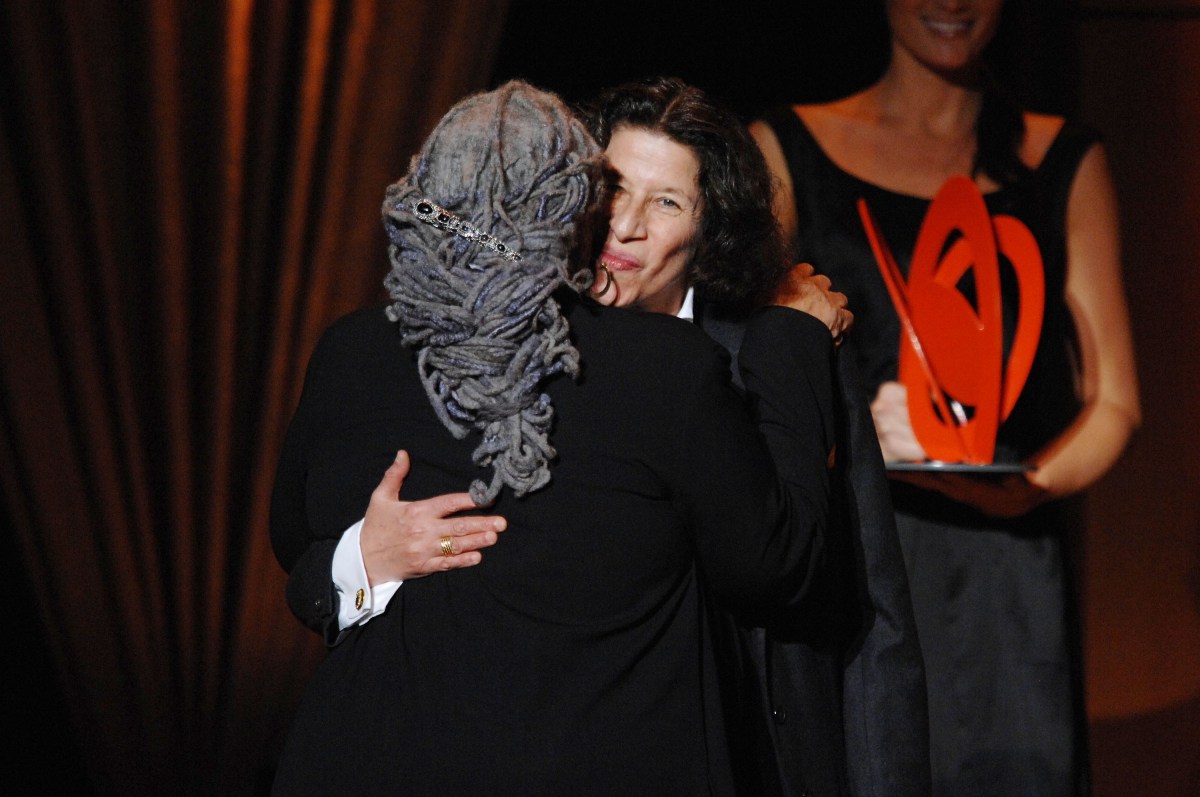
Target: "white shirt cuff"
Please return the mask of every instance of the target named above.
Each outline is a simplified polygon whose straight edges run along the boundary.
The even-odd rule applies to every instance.
[[[339,629],[343,630],[352,626],[364,624],[374,617],[383,613],[392,597],[401,585],[402,581],[385,582],[372,587],[369,582],[361,552],[360,535],[364,520],[360,520],[344,532],[335,550],[332,565],[332,580],[339,594],[339,608],[338,613]]]

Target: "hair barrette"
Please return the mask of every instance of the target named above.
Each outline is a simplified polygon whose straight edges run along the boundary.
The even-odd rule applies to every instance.
[[[439,229],[451,232],[470,241],[477,243],[496,252],[508,260],[517,261],[521,259],[521,255],[494,236],[487,234],[427,199],[421,199],[414,206],[414,213],[418,219]]]

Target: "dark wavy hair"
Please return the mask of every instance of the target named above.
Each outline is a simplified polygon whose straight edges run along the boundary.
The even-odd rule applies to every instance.
[[[626,83],[606,90],[583,111],[595,139],[606,148],[614,131],[626,126],[658,133],[692,150],[699,162],[699,186],[703,202],[700,238],[694,258],[688,266],[687,280],[706,299],[738,312],[765,302],[788,269],[782,237],[772,209],[773,180],[760,150],[738,117],[703,91],[674,77],[652,77]]]
[[[972,175],[984,174],[1003,186],[1014,184],[1030,176],[1034,171],[1021,160],[1020,152],[1026,133],[1023,111],[994,76],[993,70],[985,65],[982,78],[983,96],[975,127],[977,145],[973,165]]]

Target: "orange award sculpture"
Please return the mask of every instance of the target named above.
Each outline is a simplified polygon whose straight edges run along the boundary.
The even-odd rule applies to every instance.
[[[1044,306],[1044,278],[1041,255],[1033,236],[1023,222],[1006,215],[991,216],[976,184],[965,176],[950,177],[937,193],[920,228],[906,283],[864,199],[858,201],[859,215],[901,324],[898,380],[907,387],[909,412],[915,435],[931,460],[987,466],[993,462],[997,430],[1014,406],[1028,377],[1040,336]],[[1008,261],[1016,275],[1019,309],[1013,340],[1005,364],[1000,280],[1001,256]],[[969,270],[973,278],[973,297],[963,292],[959,285]]]

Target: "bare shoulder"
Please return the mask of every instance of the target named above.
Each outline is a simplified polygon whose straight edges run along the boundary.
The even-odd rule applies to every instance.
[[[1024,141],[1021,148],[1021,160],[1034,169],[1040,164],[1064,125],[1065,119],[1060,116],[1025,112],[1024,119],[1026,132]]]
[[[1115,192],[1107,156],[1103,146],[1097,142],[1090,147],[1080,162],[1072,183],[1068,203],[1068,222],[1071,230],[1078,230],[1083,234],[1092,235],[1097,228],[1115,230],[1118,225],[1118,213]]]
[[[878,114],[872,108],[868,92],[860,92],[831,102],[793,106],[793,110],[820,142],[830,139],[843,137],[848,130],[870,126]]]
[[[796,114],[818,141],[826,137],[828,132],[846,124],[847,114],[844,105],[845,99],[827,103],[791,106],[792,113]],[[758,120],[750,123],[750,131],[761,143],[765,140],[770,143],[778,142],[770,125],[766,121]]]
[[[859,125],[860,107],[859,94],[829,103],[792,106],[792,110],[812,135],[821,149],[836,162],[847,153],[853,154],[854,135],[847,134]],[[793,194],[793,177],[790,172],[785,154],[773,129],[764,121],[756,121],[750,125],[750,131],[763,153],[769,168],[776,179],[778,188],[774,198],[775,212],[785,239],[791,242],[797,231],[798,220]]]

